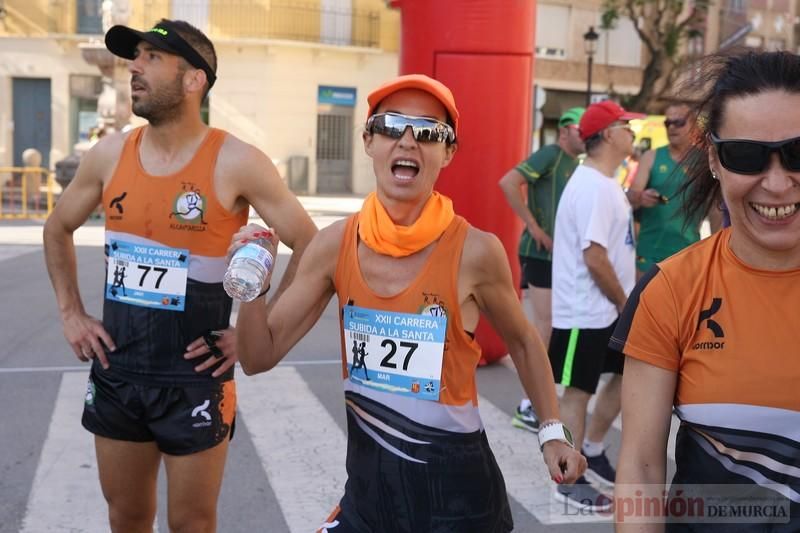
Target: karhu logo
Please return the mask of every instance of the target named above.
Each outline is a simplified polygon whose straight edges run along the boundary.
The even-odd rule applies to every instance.
[[[699,331],[702,325],[705,323],[705,327],[713,332],[715,338],[719,339],[724,338],[724,331],[720,324],[711,318],[720,310],[722,303],[722,298],[712,298],[711,306],[707,309],[701,311],[698,320],[697,330]],[[724,341],[715,341],[713,342],[698,342],[693,345],[693,349],[700,350],[724,349]]]
[[[207,410],[211,402],[207,399],[201,404],[195,407],[192,412],[191,416],[194,418],[199,416],[203,418],[204,420],[193,424],[193,427],[197,428],[202,427],[207,427],[211,425],[212,417]]]
[[[120,196],[113,198],[109,204],[109,209],[115,208],[118,214],[110,213],[110,218],[116,220],[122,219],[122,217],[124,210],[122,203],[126,196],[127,196],[127,192],[123,192]]]

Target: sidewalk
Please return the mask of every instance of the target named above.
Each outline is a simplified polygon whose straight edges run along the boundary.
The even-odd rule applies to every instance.
[[[359,211],[363,202],[364,197],[352,195],[342,196],[323,195],[321,196],[296,196],[319,230],[326,227],[334,222]],[[251,207],[249,221],[253,223],[263,224],[264,223],[257,213]]]
[[[341,196],[322,195],[320,196],[298,196],[298,199],[320,229],[340,219],[360,210],[364,197],[352,195]],[[42,242],[42,228],[44,220],[11,219],[0,221],[0,245],[11,245],[40,246]],[[104,241],[104,220],[93,219],[88,221],[74,233],[75,245],[102,246]],[[254,222],[261,221],[257,214],[251,211],[250,219]]]
[[[312,196],[297,196],[303,206],[312,216],[317,214],[324,215],[334,215],[345,216],[360,210],[364,197],[355,195],[339,196],[316,195]]]

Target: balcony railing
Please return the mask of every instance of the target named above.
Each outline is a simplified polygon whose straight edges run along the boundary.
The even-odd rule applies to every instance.
[[[203,30],[211,39],[274,39],[364,47],[380,47],[380,12],[372,10],[328,8],[286,0],[141,0],[130,4],[134,7],[129,23],[132,27],[143,28],[148,27],[161,18],[183,19]],[[102,32],[100,7],[102,0],[6,0],[11,27],[20,33],[31,35],[54,34],[98,34]]]

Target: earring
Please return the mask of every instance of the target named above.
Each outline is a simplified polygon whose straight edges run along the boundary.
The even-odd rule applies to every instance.
[[[710,170],[712,179],[717,180],[719,180],[719,178],[715,171],[712,169]]]

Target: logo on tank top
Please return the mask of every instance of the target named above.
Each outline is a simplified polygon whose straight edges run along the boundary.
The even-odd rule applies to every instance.
[[[419,314],[427,315],[437,317],[447,317],[447,313],[445,305],[437,294],[423,292],[423,301],[418,310]]]
[[[112,199],[109,205],[109,219],[114,220],[122,220],[124,212],[123,201],[127,197],[127,193],[125,190],[122,194]]]
[[[418,308],[418,313],[422,315],[437,317],[448,317],[446,305],[440,298],[439,294],[422,292],[423,302]],[[449,351],[449,336],[446,335],[444,345],[444,352]],[[417,390],[413,392],[419,392],[419,386],[417,383]]]
[[[177,195],[173,204],[173,210],[168,217],[173,218],[182,223],[169,225],[171,229],[194,231],[206,231],[204,226],[208,223],[204,220],[204,215],[207,204],[207,200],[200,190],[194,183],[188,182],[182,182],[182,191]]]
[[[720,324],[711,318],[721,309],[722,303],[722,299],[716,297],[712,299],[710,307],[701,311],[699,315],[697,330],[698,332],[703,325],[714,334],[715,339],[725,339],[724,331]],[[698,342],[693,345],[693,349],[698,350],[703,350],[724,349],[725,341],[715,341],[711,342]]]

